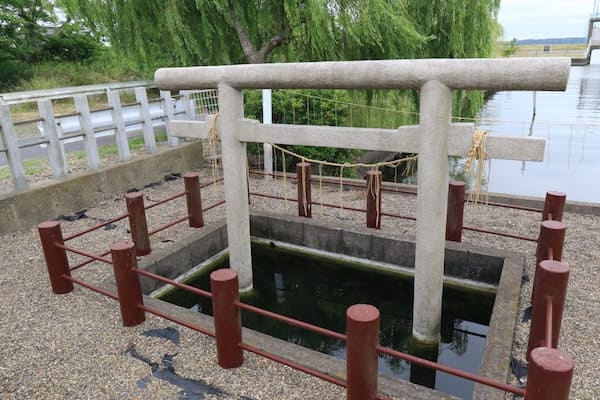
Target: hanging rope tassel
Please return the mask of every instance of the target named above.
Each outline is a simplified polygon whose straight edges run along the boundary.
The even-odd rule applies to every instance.
[[[476,204],[480,202],[481,196],[483,191],[482,188],[485,177],[485,160],[488,155],[486,149],[486,143],[487,131],[476,129],[473,135],[473,142],[468,152],[465,167],[466,171],[470,174],[475,184],[475,190],[469,196],[469,202]],[[477,161],[477,167],[475,168],[474,167],[474,162]],[[471,172],[475,169],[474,173]]]
[[[323,213],[323,182],[322,178],[323,176],[323,172],[322,170],[323,164],[318,164],[319,168],[319,187],[320,207],[319,214],[322,215]]]
[[[414,172],[416,164],[417,156],[407,157],[402,159],[370,164],[360,163],[338,163],[312,159],[293,152],[274,144],[273,148],[281,152],[283,165],[282,171],[283,175],[284,197],[286,207],[288,198],[287,193],[287,180],[285,168],[286,160],[286,154],[296,158],[302,161],[317,165],[319,172],[320,215],[323,215],[323,166],[328,166],[340,168],[339,183],[339,208],[344,210],[343,195],[343,177],[345,168],[349,168],[364,167],[377,170],[383,167],[389,167],[396,168],[403,163],[407,164],[406,170],[410,173]],[[377,209],[377,215],[379,216],[381,210]],[[275,154],[275,166],[277,161],[276,151]],[[375,197],[379,196],[378,192]],[[379,181],[377,184],[380,186]]]
[[[215,184],[217,179],[216,177],[218,165],[217,155],[216,152],[217,146],[220,141],[219,135],[216,127],[216,123],[219,113],[213,114],[211,118],[209,134],[209,145],[211,153],[211,166],[213,181]]]

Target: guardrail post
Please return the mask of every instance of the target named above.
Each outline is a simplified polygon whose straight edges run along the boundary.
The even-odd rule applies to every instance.
[[[40,100],[38,103],[39,114],[42,119],[43,133],[48,140],[48,153],[50,165],[55,178],[64,178],[67,174],[67,167],[64,152],[64,147],[59,137],[52,104],[50,100]]]
[[[296,164],[298,199],[298,216],[310,218],[312,217],[311,181],[311,164],[307,162],[301,162]]]
[[[128,327],[135,326],[145,321],[145,315],[144,310],[140,308],[143,302],[141,287],[138,275],[132,269],[137,267],[135,248],[135,244],[131,241],[123,241],[112,244],[110,248],[121,313],[123,326]]]
[[[203,217],[202,205],[199,181],[199,174],[194,172],[188,172],[183,175],[186,194],[187,207],[189,218],[189,226],[199,228],[204,226]]]
[[[465,192],[465,183],[461,181],[449,181],[448,202],[447,212],[446,233],[446,240],[450,241],[461,242],[462,240],[463,220],[464,214]]]
[[[347,400],[375,400],[377,395],[378,365],[378,357],[377,348],[379,341],[380,314],[378,308],[365,304],[356,304],[349,307],[346,312],[347,320],[347,358],[346,362],[347,376]]]
[[[558,343],[562,318],[566,296],[570,268],[567,263],[550,260],[545,260],[540,262],[537,271],[536,279],[534,283],[535,287],[535,296],[532,301],[533,305],[527,355],[529,356],[533,349],[539,347],[549,347],[556,348]],[[552,302],[552,343],[546,343],[546,303],[548,296]]]
[[[169,147],[173,147],[179,145],[179,139],[172,135],[172,130],[170,124],[171,121],[175,120],[174,105],[172,100],[170,91],[160,91],[162,102],[164,108],[165,122],[165,126],[167,137],[167,142]]]
[[[382,180],[382,172],[380,171],[371,170],[367,172],[367,206],[366,204],[367,212],[366,216],[367,218],[367,228],[373,228],[380,229],[381,225],[381,198],[382,190],[381,192]]]
[[[107,90],[107,95],[108,103],[111,108],[111,113],[113,125],[115,132],[115,139],[117,146],[119,161],[127,161],[131,159],[131,155],[128,140],[120,98],[119,91],[115,90]]]
[[[242,365],[244,360],[243,355],[243,349],[238,345],[242,342],[241,331],[241,319],[240,310],[236,303],[239,302],[239,293],[238,276],[236,271],[232,269],[220,269],[210,274],[214,322],[216,339],[218,364],[223,368],[236,368]]]
[[[76,95],[74,99],[76,109],[79,114],[79,120],[81,131],[85,134],[84,139],[84,145],[89,169],[97,169],[100,165],[99,153],[95,133],[92,122],[91,115],[87,95]]]
[[[542,213],[542,221],[548,220],[550,219],[556,221],[562,221],[565,203],[566,201],[566,194],[561,192],[550,191],[546,193],[544,207]]]
[[[4,104],[0,104],[0,130],[2,137],[2,142],[5,148],[6,156],[13,185],[16,190],[25,190],[28,186],[26,176],[23,164],[17,137],[10,113],[9,105]]]
[[[189,120],[196,120],[196,113],[195,106],[194,102],[192,98],[192,90],[180,90],[182,104],[184,109],[185,117]]]
[[[135,94],[136,100],[139,104],[139,113],[142,124],[143,134],[146,151],[149,153],[155,153],[157,149],[156,141],[152,124],[152,120],[150,116],[149,104],[146,91],[146,87],[139,87],[135,88]]]
[[[136,250],[136,255],[143,256],[151,253],[151,248],[145,211],[143,192],[132,192],[126,194],[125,198],[132,239],[134,241]]]
[[[574,363],[569,355],[557,349],[543,347],[536,348],[531,352],[528,370],[528,377],[525,400],[568,400],[574,367]]]
[[[57,221],[47,221],[39,224],[38,229],[44,254],[53,293],[58,294],[70,293],[73,289],[73,283],[69,280],[64,277],[70,275],[70,270],[67,255],[65,250],[57,247],[55,244],[64,244],[60,223]]]

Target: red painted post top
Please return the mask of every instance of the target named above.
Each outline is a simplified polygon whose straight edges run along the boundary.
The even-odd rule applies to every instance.
[[[223,268],[212,272],[210,275],[211,280],[222,282],[225,282],[237,279],[237,273],[235,270],[227,268]]]
[[[557,349],[542,347],[534,349],[530,355],[529,372],[525,400],[568,400],[573,372],[575,364],[569,355]]]
[[[379,310],[375,307],[371,305],[365,304],[357,304],[350,306],[347,310],[347,317],[353,321],[359,323],[371,323],[379,318],[380,314]]]
[[[542,211],[542,221],[551,219],[557,221],[562,221],[564,209],[566,201],[566,194],[562,192],[554,191],[550,191],[546,193],[544,207]]]

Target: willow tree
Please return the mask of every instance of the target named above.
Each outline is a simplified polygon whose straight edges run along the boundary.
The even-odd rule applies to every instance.
[[[409,1],[406,6],[411,19],[419,28],[420,33],[429,37],[428,44],[421,49],[419,58],[485,58],[490,57],[501,33],[501,27],[496,19],[500,6],[500,0],[429,0],[427,1]],[[455,91],[453,116],[473,117],[483,104],[484,98],[483,92],[477,92]]]
[[[407,0],[390,1],[386,0],[269,0],[256,1],[236,0],[182,0],[172,1],[158,0],[136,1],[108,0],[61,0],[61,4],[72,14],[83,18],[92,29],[106,36],[113,47],[130,55],[147,65],[206,65],[240,63],[261,63],[280,60],[326,60],[377,58],[402,58],[413,57],[426,41],[408,16]]]
[[[92,30],[105,36],[114,48],[137,60],[147,71],[159,66],[212,65],[238,63],[259,63],[277,61],[304,61],[373,59],[489,57],[500,30],[496,19],[500,0],[235,0],[57,0],[70,14],[84,19]],[[455,97],[455,115],[472,116],[483,102],[482,93],[456,92]],[[418,93],[405,91],[403,95],[379,96],[378,105],[387,106],[393,104],[408,111],[417,111]],[[373,92],[367,92],[367,104],[373,103]]]

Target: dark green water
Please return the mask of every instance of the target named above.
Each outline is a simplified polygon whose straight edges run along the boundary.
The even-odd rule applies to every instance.
[[[413,281],[397,274],[377,271],[337,260],[303,253],[293,252],[278,247],[252,243],[254,283],[254,291],[243,296],[241,301],[339,332],[345,332],[345,311],[351,304],[366,303],[376,306],[381,312],[380,344],[405,351],[471,372],[479,370],[495,294],[445,287],[443,299],[442,341],[437,349],[424,351],[417,349],[410,343],[413,293]],[[443,392],[467,399],[472,397],[473,383],[442,373],[422,368],[391,357],[380,356],[379,361],[380,372],[434,388]],[[345,358],[345,348],[344,343],[266,318],[243,312],[242,319],[243,326],[340,358]],[[163,300],[212,315],[211,301],[181,290],[173,290],[162,296]],[[208,270],[186,282],[198,288],[210,289]],[[226,267],[229,260],[225,260],[209,270]]]

